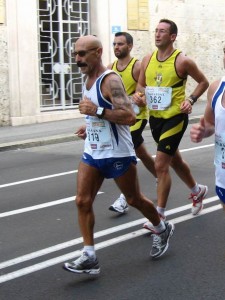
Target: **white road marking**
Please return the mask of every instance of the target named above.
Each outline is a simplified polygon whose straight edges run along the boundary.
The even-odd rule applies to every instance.
[[[79,172],[77,171],[79,170],[74,170],[72,171],[71,171],[60,173],[49,175],[43,176],[41,177],[33,178],[25,180],[14,182],[6,184],[4,184],[0,185],[0,188],[4,188],[7,187],[21,184],[28,183],[41,180],[52,178],[60,176],[68,175],[71,174]]]
[[[0,283],[8,281],[54,265],[78,257],[82,251],[79,250],[48,260],[42,262],[16,271],[0,276]],[[17,264],[57,251],[64,249],[71,246],[81,244],[83,240],[81,236],[79,238],[63,243],[44,249],[25,255],[0,263],[0,269],[6,268],[11,266]],[[65,203],[70,201],[74,201],[75,197],[74,196],[54,201],[20,209],[0,214],[0,217],[4,217],[26,212],[51,206]],[[110,239],[95,245],[97,250],[119,243],[144,234],[147,232],[144,228],[136,231]],[[101,237],[116,232],[142,224],[146,221],[146,218],[143,218],[124,224],[100,231],[95,234],[95,238]],[[1,188],[47,179],[59,176],[62,176],[77,173],[78,170],[49,175],[11,183],[0,185]],[[172,209],[166,212],[167,216],[184,211],[190,208],[192,204],[189,204],[184,206]],[[192,214],[188,214],[171,220],[174,224],[186,221],[193,218]],[[198,217],[217,210],[221,208],[220,204],[204,209]],[[210,144],[181,150],[179,151],[182,152],[197,150],[214,146],[214,144]],[[204,200],[204,203],[209,203],[218,200],[217,196]]]
[[[68,260],[74,259],[80,255],[81,254],[81,250],[77,250],[55,258],[50,259],[34,265],[20,269],[16,271],[0,276],[0,283],[1,283],[35,272]],[[140,229],[124,235],[122,235],[114,238],[95,244],[95,249],[98,250],[120,243],[139,236],[146,234],[146,230],[144,229]],[[195,217],[191,214],[190,213],[183,216],[178,217],[171,220],[169,220],[175,224],[183,222],[191,219]],[[221,209],[221,204],[218,204],[204,209],[198,217],[200,217],[204,215],[215,211]]]
[[[76,245],[81,244],[83,240],[82,241],[82,237],[80,237],[73,240],[56,245],[34,252],[13,259],[0,263],[0,269],[1,269],[20,263],[48,254]],[[144,218],[142,218],[137,220],[113,227],[100,231],[94,234],[94,237],[97,238],[101,237],[133,227],[144,223],[148,219]],[[171,209],[167,211],[166,212],[166,216],[167,216],[182,212],[191,208],[191,204],[188,204],[183,206]],[[218,200],[218,196],[215,196],[204,200],[204,204],[212,203],[213,202]],[[204,210],[201,212],[204,213]]]
[[[78,172],[78,170],[72,170],[74,171],[69,171],[55,174],[38,177],[20,181],[4,184],[0,185],[0,188],[10,187],[11,186],[23,184],[32,182],[36,181],[43,180],[60,176],[63,176],[73,174]],[[211,147],[215,145],[213,144],[207,144],[209,145],[204,145],[196,147],[184,149],[181,149],[180,152],[185,152],[197,150],[202,150],[200,149]],[[152,156],[155,157],[155,155]]]
[[[1,269],[20,263],[39,257],[45,255],[76,245],[82,243],[82,237],[80,237],[73,240],[56,245],[28,254],[19,257],[0,263],[0,269]],[[144,223],[148,219],[144,218],[142,218],[127,223],[106,229],[98,232],[94,234],[94,237],[97,238],[101,237],[133,227]],[[171,209],[167,211],[166,212],[166,216],[167,216],[182,212],[186,210],[190,209],[192,204],[188,204],[183,206]],[[218,200],[218,196],[215,196],[204,200],[204,204],[212,203],[213,202]],[[201,214],[204,213],[204,209]]]
[[[73,197],[70,197],[44,203],[37,205],[32,206],[19,209],[2,213],[0,213],[0,218],[6,217],[10,216],[27,212],[32,211],[49,207],[66,203],[67,202],[75,201],[76,196],[71,196]],[[101,194],[104,193],[100,191],[96,194]]]

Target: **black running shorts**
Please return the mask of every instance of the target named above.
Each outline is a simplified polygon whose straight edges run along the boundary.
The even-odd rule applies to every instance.
[[[173,156],[178,148],[181,140],[186,129],[188,124],[188,115],[186,114],[180,114],[168,119],[158,118],[151,116],[150,115],[149,121],[151,132],[154,139],[158,146],[157,147],[157,151],[160,151],[169,155]]]

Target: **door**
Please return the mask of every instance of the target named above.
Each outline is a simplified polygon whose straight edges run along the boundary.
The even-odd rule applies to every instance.
[[[39,63],[40,85],[40,105],[41,111],[58,110],[73,109],[77,107],[82,94],[83,77],[75,63],[71,55],[73,44],[80,36],[89,34],[89,0],[39,0],[38,6],[39,44]]]

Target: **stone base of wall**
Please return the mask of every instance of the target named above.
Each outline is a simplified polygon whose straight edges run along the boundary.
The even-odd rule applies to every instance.
[[[11,117],[10,120],[10,125],[13,126],[17,126],[29,124],[41,123],[55,121],[67,120],[68,119],[81,118],[82,116],[78,110],[74,111],[73,109],[73,111],[69,111],[61,112],[62,111],[56,112],[44,112],[39,114],[35,116],[14,117]]]

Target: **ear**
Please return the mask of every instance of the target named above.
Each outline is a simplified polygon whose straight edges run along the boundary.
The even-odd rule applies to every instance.
[[[98,48],[96,49],[97,57],[101,57],[103,52],[103,48]]]
[[[177,35],[175,34],[171,34],[171,40],[174,41],[176,40]]]
[[[128,44],[129,51],[131,51],[133,47],[133,45],[132,44]]]

